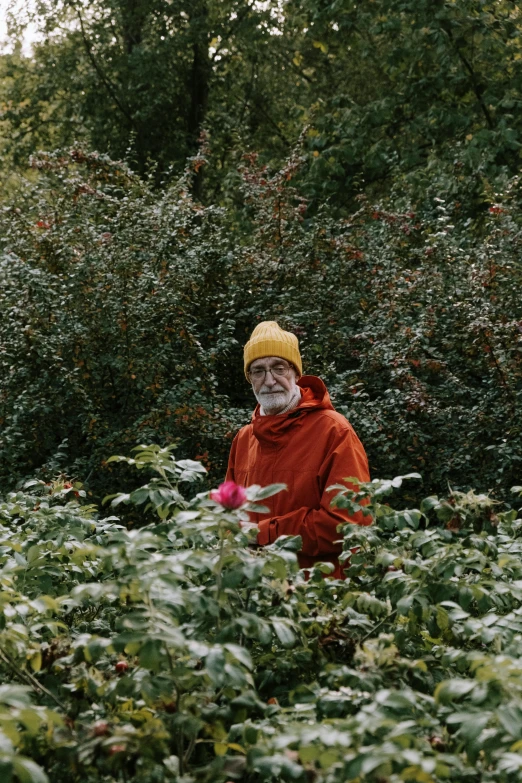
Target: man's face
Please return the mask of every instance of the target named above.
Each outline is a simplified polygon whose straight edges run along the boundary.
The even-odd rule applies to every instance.
[[[272,356],[254,360],[249,368],[250,378],[255,397],[267,415],[273,415],[284,409],[295,395],[297,387],[296,382],[298,375],[292,365],[282,358]]]

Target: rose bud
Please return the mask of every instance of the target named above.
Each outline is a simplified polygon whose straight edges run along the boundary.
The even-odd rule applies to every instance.
[[[218,503],[225,508],[231,510],[236,509],[244,505],[247,500],[246,492],[244,487],[232,481],[228,481],[221,484],[217,490],[212,490],[210,493],[210,497],[214,502]]]
[[[122,661],[118,661],[115,665],[115,669],[117,673],[123,673],[127,671],[129,667],[128,663],[126,661],[120,660]]]

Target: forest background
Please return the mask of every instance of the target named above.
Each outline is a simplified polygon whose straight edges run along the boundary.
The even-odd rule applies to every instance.
[[[350,419],[368,451],[373,477],[421,472],[419,494],[472,487],[504,497],[520,479],[522,455],[521,146],[522,45],[520,8],[508,0],[369,0],[265,0],[109,0],[90,2],[36,2],[10,18],[10,47],[0,57],[0,166],[2,210],[0,214],[0,486],[5,491],[33,475],[48,481],[60,471],[83,482],[93,500],[99,500],[115,483],[137,480],[106,458],[145,442],[177,444],[177,455],[203,460],[212,486],[222,478],[232,436],[249,418],[254,400],[243,375],[242,348],[258,320],[273,319],[299,336],[305,372],[323,377],[338,409]],[[27,23],[40,32],[29,54],[19,44]]]

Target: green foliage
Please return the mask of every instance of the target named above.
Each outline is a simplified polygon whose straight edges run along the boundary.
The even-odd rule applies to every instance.
[[[0,219],[0,578],[0,778],[12,783],[128,783],[279,783],[518,782],[522,770],[520,654],[522,619],[521,523],[522,367],[520,120],[521,63],[520,10],[507,0],[286,2],[117,0],[59,5],[42,0],[30,11],[46,34],[28,58],[17,48],[0,56],[0,164],[5,194]],[[324,377],[337,408],[349,417],[369,453],[372,475],[397,476],[349,490],[338,485],[337,505],[369,515],[373,525],[340,529],[347,580],[331,580],[329,564],[298,571],[299,538],[283,538],[259,551],[247,513],[282,486],[248,488],[246,507],[226,512],[205,491],[222,477],[232,436],[250,416],[253,399],[243,376],[242,347],[257,322],[272,318],[299,336],[306,372]],[[27,21],[21,15],[11,24],[14,39]]]
[[[508,0],[380,0],[366,4],[349,0],[307,0],[252,3],[241,0],[144,0],[57,4],[43,0],[11,20],[13,42],[30,18],[43,35],[30,58],[4,54],[0,69],[4,162],[24,169],[28,154],[38,149],[70,145],[75,139],[116,158],[128,154],[138,172],[154,171],[156,184],[180,174],[188,156],[194,156],[201,130],[211,135],[213,167],[195,178],[194,191],[208,202],[236,200],[237,162],[244,148],[261,149],[265,161],[281,165],[307,122],[307,194],[315,208],[331,197],[340,211],[350,210],[361,189],[377,197],[409,182],[420,199],[438,180],[440,195],[449,191],[476,211],[480,207],[484,182],[494,185],[519,171],[521,127],[519,106],[522,75],[521,20],[519,7]]]
[[[184,183],[157,202],[146,187],[121,164],[74,149],[69,154],[41,155],[33,164],[50,178],[33,202],[24,201],[24,214],[15,209],[4,214],[6,228],[1,276],[3,285],[2,302],[6,340],[2,354],[4,386],[2,466],[9,472],[27,474],[27,466],[43,465],[46,479],[65,466],[73,473],[99,472],[102,459],[116,445],[129,449],[136,444],[135,432],[146,438],[160,432],[167,443],[193,435],[190,451],[198,455],[212,453],[211,444],[226,433],[219,415],[222,406],[208,348],[201,345],[197,321],[205,316],[198,293],[202,289],[215,291],[206,307],[215,308],[220,295],[217,285],[220,263],[229,246],[214,228],[215,217],[203,214],[188,198]],[[193,236],[200,237],[200,254],[189,240]],[[114,466],[103,466],[107,475]]]
[[[71,150],[35,156],[32,163],[39,176],[0,217],[2,232],[0,354],[0,479],[5,487],[36,472],[47,481],[61,471],[78,478],[99,500],[113,490],[113,475],[125,477],[127,492],[137,485],[120,464],[104,462],[107,453],[128,452],[139,441],[157,439],[203,459],[213,483],[223,476],[231,436],[249,419],[253,398],[243,377],[242,348],[258,320],[274,318],[299,336],[306,372],[323,376],[337,407],[349,417],[369,453],[372,473],[380,475],[421,471],[425,484],[422,493],[471,488],[504,494],[520,480],[522,365],[519,241],[521,192],[519,177],[511,179],[502,193],[490,194],[487,211],[472,221],[458,202],[437,197],[414,213],[404,192],[400,211],[391,203],[372,204],[361,196],[359,208],[347,219],[339,220],[326,208],[311,214],[298,183],[303,161],[299,148],[280,171],[272,173],[250,154],[241,167],[243,210],[201,206],[189,196],[192,168],[174,185],[159,194],[120,163],[74,146]]]
[[[65,146],[76,140],[116,157],[128,154],[140,175],[153,169],[156,184],[183,170],[186,158],[195,154],[203,127],[216,132],[216,161],[228,170],[235,155],[238,133],[244,133],[280,153],[288,142],[278,123],[285,121],[286,102],[272,110],[271,103],[273,69],[267,66],[282,48],[273,32],[283,25],[273,8],[238,0],[201,0],[166,2],[162,0],[114,0],[84,4],[76,1],[60,5],[42,0],[11,18],[12,41],[23,35],[23,28],[29,21],[43,33],[41,41],[35,41],[31,58],[4,54],[0,76],[0,87],[6,108],[2,115],[6,129],[5,154],[24,166],[23,155],[48,146],[47,140],[51,134],[54,146]],[[195,177],[194,190],[201,192],[201,177]]]
[[[337,204],[350,202],[359,187],[374,195],[409,180],[420,200],[436,179],[444,195],[450,187],[453,196],[464,202],[480,204],[484,179],[497,179],[518,171],[520,160],[520,127],[516,109],[521,80],[520,9],[509,2],[406,0],[380,0],[371,4],[343,0],[330,2],[305,1],[290,4],[289,16],[300,18],[303,29],[294,61],[311,66],[308,72],[314,84],[316,113],[308,136],[315,158],[310,177],[315,195],[333,195]]]
[[[156,523],[128,532],[115,516],[104,517],[69,483],[30,481],[23,491],[8,494],[0,505],[2,598],[0,620],[2,771],[23,783],[61,779],[89,783],[105,780],[162,781],[317,781],[321,783],[400,781],[484,780],[505,783],[517,780],[522,712],[519,647],[522,630],[522,577],[519,542],[522,525],[516,511],[482,494],[452,492],[447,498],[427,497],[418,509],[396,510],[386,502],[391,493],[420,477],[414,475],[360,485],[357,490],[340,487],[335,502],[353,511],[364,510],[373,520],[371,527],[342,526],[347,580],[325,579],[321,565],[306,573],[298,570],[296,555],[301,540],[286,537],[260,550],[247,546],[256,534],[246,511],[278,488],[250,489],[246,506],[229,512],[203,493],[164,509],[164,497],[144,490],[158,514]],[[135,465],[150,470],[174,492],[171,480],[189,470],[193,479],[202,466],[178,463],[169,449],[142,445],[132,459]],[[144,497],[136,495],[127,499],[141,506]]]

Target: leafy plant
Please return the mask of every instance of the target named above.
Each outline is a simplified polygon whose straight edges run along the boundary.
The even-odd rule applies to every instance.
[[[69,481],[29,482],[24,491],[9,493],[2,503],[0,663],[3,678],[2,769],[22,782],[64,778],[95,783],[104,779],[144,781],[322,781],[443,780],[468,781],[478,775],[496,783],[516,780],[521,709],[519,652],[522,610],[519,519],[516,511],[482,494],[453,492],[447,498],[427,497],[417,509],[394,509],[386,498],[419,475],[338,488],[335,504],[372,516],[372,526],[342,525],[347,580],[328,579],[329,564],[299,572],[296,557],[300,539],[284,537],[262,550],[248,546],[256,535],[246,512],[281,487],[249,488],[238,509],[229,510],[203,491],[183,501],[176,480],[201,476],[201,465],[175,460],[171,447],[141,446],[129,462],[156,475],[140,491],[106,500],[119,509],[121,502],[152,505],[157,521],[128,531],[115,516],[103,517]]]
[[[97,503],[117,484],[129,494],[138,484],[124,463],[106,462],[107,453],[128,453],[137,441],[155,440],[177,446],[180,456],[197,456],[209,471],[208,486],[222,480],[232,436],[249,419],[254,400],[242,373],[242,348],[258,320],[273,318],[298,335],[306,372],[323,376],[338,409],[347,415],[368,451],[372,475],[422,472],[425,486],[407,488],[417,505],[425,494],[474,489],[502,497],[520,480],[521,327],[519,243],[520,182],[517,176],[488,196],[489,210],[473,219],[453,197],[445,200],[434,192],[415,212],[406,191],[388,202],[372,203],[362,196],[357,209],[341,221],[329,206],[311,212],[299,180],[303,169],[303,147],[299,146],[281,169],[273,173],[251,153],[240,166],[242,210],[201,206],[189,196],[190,172],[159,194],[120,163],[80,148],[34,157],[39,180],[1,216],[2,233],[0,353],[0,481],[5,488],[36,474],[47,482],[62,471],[82,482]]]

